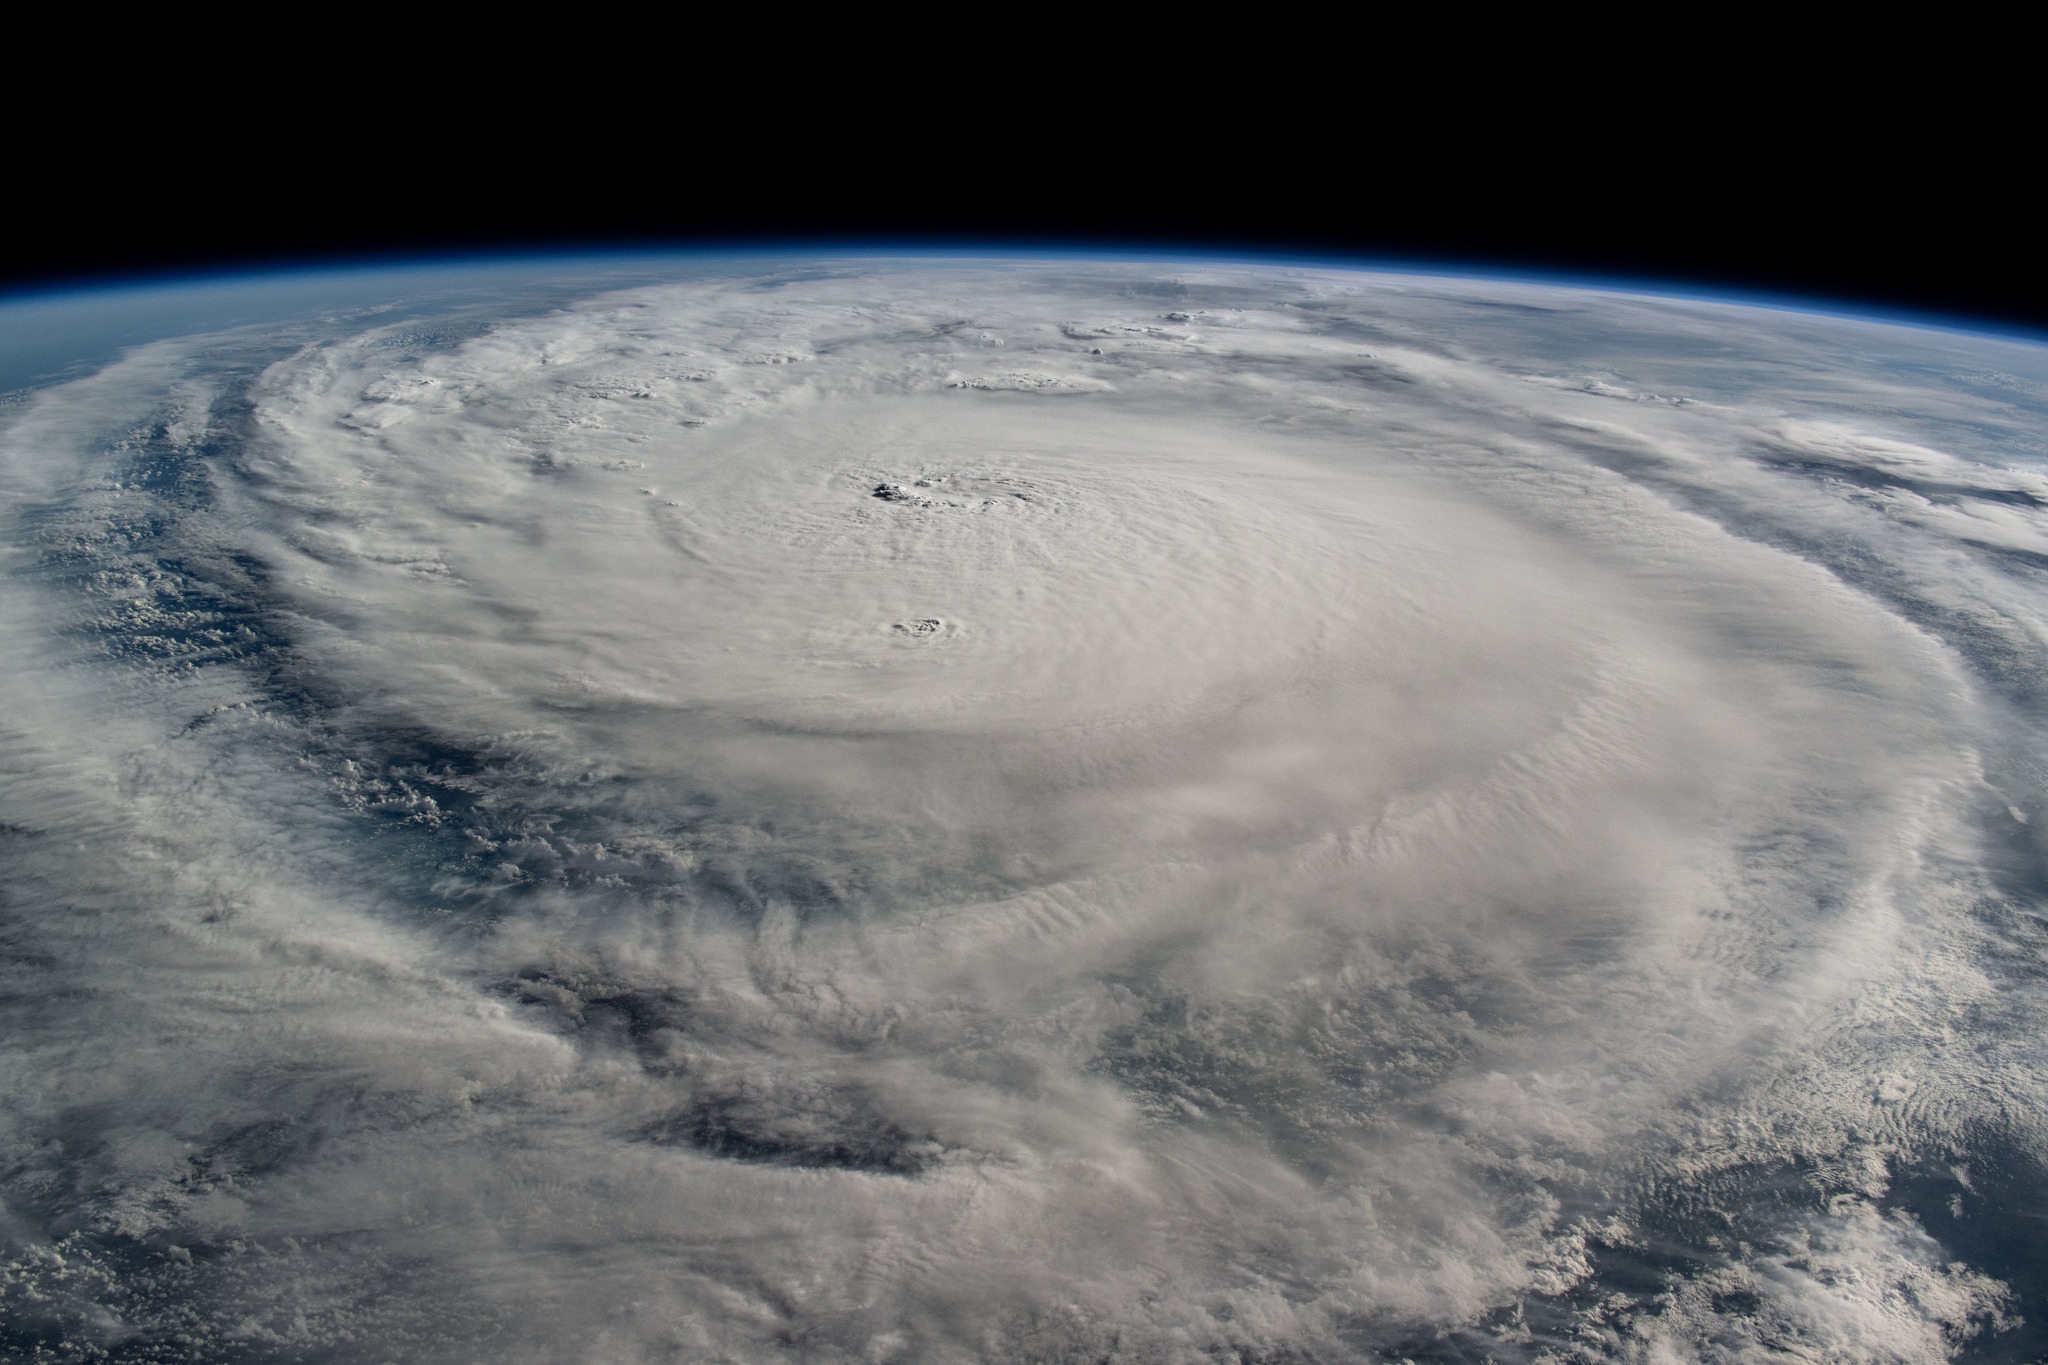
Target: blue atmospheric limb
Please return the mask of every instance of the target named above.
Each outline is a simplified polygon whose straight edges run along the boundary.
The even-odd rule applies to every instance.
[[[108,360],[122,349],[152,340],[233,326],[279,324],[293,318],[347,308],[414,309],[421,314],[559,283],[568,299],[595,277],[625,283],[661,279],[682,271],[773,261],[808,263],[823,257],[834,259],[1149,261],[1166,266],[1219,264],[1372,272],[1392,276],[1525,284],[1705,302],[1890,323],[1925,330],[2043,340],[2038,330],[1966,315],[1886,305],[1852,298],[1698,286],[1676,278],[1642,278],[1448,258],[1356,258],[1307,252],[1152,249],[1094,243],[996,239],[983,242],[776,242],[714,247],[678,247],[657,242],[558,250],[536,249],[316,260],[252,270],[216,269],[193,275],[171,271],[28,288],[0,297],[10,325],[0,335],[0,392],[26,387]]]

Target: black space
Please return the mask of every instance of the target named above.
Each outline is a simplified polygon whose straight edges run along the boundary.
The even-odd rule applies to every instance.
[[[1561,274],[1812,299],[1854,309],[1918,312],[2048,333],[2048,280],[2027,178],[1956,154],[1956,138],[1813,125],[1715,138],[1610,116],[1599,139],[1556,125],[1501,129],[1483,145],[1411,144],[1368,119],[1314,112],[1249,128],[1096,112],[1051,127],[943,125],[882,115],[783,131],[619,123],[624,133],[581,127],[569,138],[519,126],[466,128],[433,122],[374,131],[284,128],[227,154],[188,155],[189,121],[133,134],[117,147],[73,145],[42,155],[16,179],[30,187],[0,232],[0,292],[147,275],[493,251],[715,245],[1026,247],[1253,254]],[[284,155],[277,138],[304,132],[309,144]]]

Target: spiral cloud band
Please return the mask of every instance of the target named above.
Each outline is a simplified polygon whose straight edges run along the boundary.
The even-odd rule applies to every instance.
[[[0,1130],[0,1344],[25,1361],[2019,1361],[2048,1346],[2048,1018],[2043,991],[2043,702],[2048,699],[2048,350],[2028,343],[1780,310],[1536,285],[1245,266],[855,260],[677,265],[667,277],[344,312],[157,341],[0,409],[6,593],[0,600],[0,902],[8,975]]]

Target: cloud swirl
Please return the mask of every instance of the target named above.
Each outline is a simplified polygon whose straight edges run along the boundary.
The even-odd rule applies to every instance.
[[[0,600],[7,1059],[0,1117],[0,1340],[29,1360],[1925,1361],[2037,1350],[2048,1301],[2029,1220],[2047,1211],[2041,849],[2048,351],[2019,342],[1748,307],[1528,285],[1252,267],[846,261],[799,269],[699,264],[660,282],[180,336],[19,398],[0,427],[8,591]]]

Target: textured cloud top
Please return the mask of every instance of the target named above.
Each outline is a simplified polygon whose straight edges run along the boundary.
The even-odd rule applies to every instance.
[[[0,412],[5,1099],[0,1101],[0,1344],[19,1359],[153,1361],[1914,1361],[2028,1358],[2048,1345],[2041,819],[2048,490],[2048,350],[1821,316],[1538,287],[1277,269],[855,261],[676,268],[671,279],[321,318],[157,342]]]

